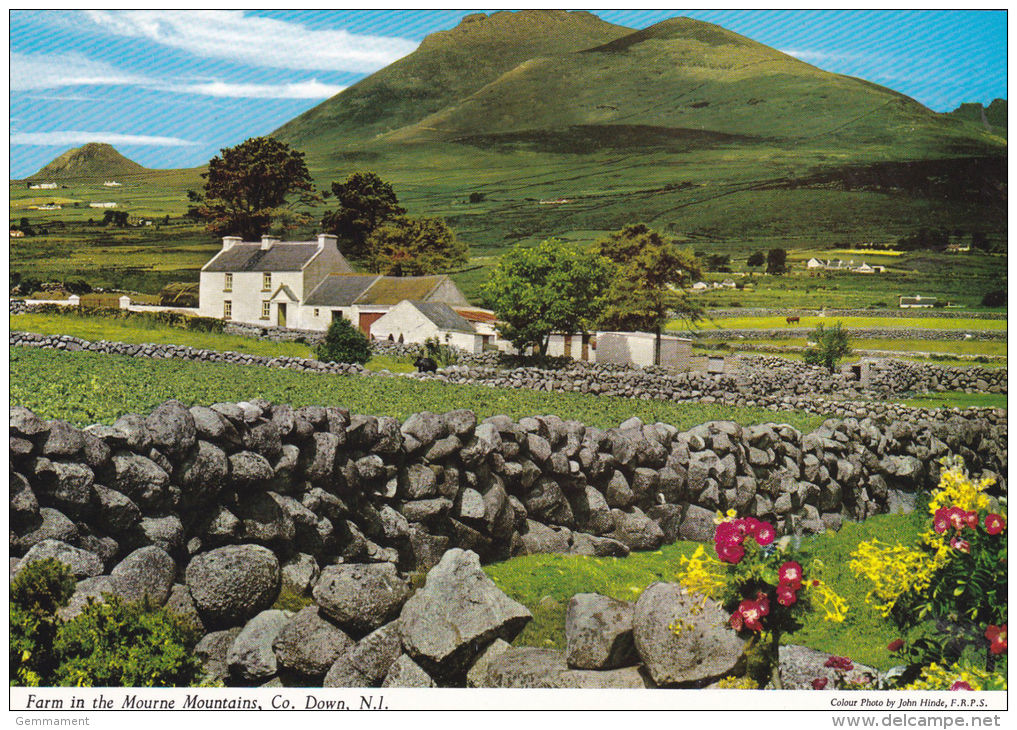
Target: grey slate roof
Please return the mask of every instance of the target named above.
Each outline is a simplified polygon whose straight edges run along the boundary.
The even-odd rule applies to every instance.
[[[353,305],[357,300],[381,276],[374,274],[368,275],[329,275],[305,297],[304,306],[344,307]]]
[[[457,331],[475,334],[475,328],[464,318],[453,310],[447,303],[439,302],[410,301],[410,303],[441,330],[446,331]]]
[[[277,242],[269,250],[262,250],[259,243],[241,243],[219,253],[204,267],[203,271],[212,272],[247,272],[300,271],[319,250],[317,242]]]

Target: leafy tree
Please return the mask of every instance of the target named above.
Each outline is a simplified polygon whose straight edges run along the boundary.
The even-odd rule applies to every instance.
[[[278,221],[287,227],[307,222],[309,218],[305,214],[297,212],[296,206],[307,205],[318,200],[302,154],[273,138],[256,136],[232,148],[223,148],[220,155],[210,160],[208,171],[202,175],[206,180],[203,196],[189,191],[188,198],[201,204],[195,212],[207,222],[206,229],[219,234],[237,235],[247,240],[256,239]]]
[[[710,271],[722,273],[730,273],[730,255],[712,254],[706,257],[706,264],[705,268]]]
[[[586,252],[557,239],[547,239],[535,247],[516,246],[503,256],[492,272],[482,292],[485,302],[494,310],[501,323],[499,332],[521,352],[532,346],[541,356],[546,354],[550,334],[557,332],[568,333],[586,330],[595,323],[603,307],[603,296],[609,285],[613,268],[609,261],[598,255]]]
[[[768,274],[778,275],[787,272],[787,266],[786,262],[787,254],[786,250],[779,248],[775,248],[768,251],[766,262],[767,266],[766,270]]]
[[[759,251],[750,255],[746,262],[749,267],[762,267],[766,262],[766,256],[763,252]]]
[[[459,239],[443,218],[421,218],[399,217],[382,224],[369,235],[366,246],[371,255],[370,269],[379,273],[396,276],[415,276],[444,272],[468,263],[468,245]]]
[[[345,239],[344,254],[351,258],[363,260],[369,258],[370,252],[367,243],[368,236],[383,223],[404,214],[406,210],[400,206],[392,186],[373,172],[354,172],[342,183],[333,182],[331,188],[339,207],[335,210],[326,212],[321,222],[325,230]]]
[[[480,203],[486,198],[486,194],[479,192],[471,192],[469,196],[469,202],[472,204]]]
[[[318,360],[325,362],[355,363],[364,364],[371,358],[370,344],[365,335],[357,329],[346,318],[338,317],[331,322],[324,339],[315,347],[315,355]]]
[[[981,302],[982,306],[995,308],[998,307],[1002,307],[1007,305],[1007,291],[1001,289],[991,291],[985,294]]]
[[[834,372],[840,360],[851,353],[848,335],[842,328],[842,323],[838,321],[831,329],[825,329],[822,323],[818,324],[814,332],[813,337],[817,344],[806,351],[804,360],[808,365],[821,365],[827,367],[830,372]]]
[[[624,331],[648,331],[656,333],[655,362],[659,362],[660,345],[662,329],[669,319],[676,316],[694,322],[702,316],[702,310],[686,295],[685,288],[702,275],[699,262],[691,252],[642,224],[634,224],[626,227],[600,242],[600,254],[614,262],[616,267],[607,296],[607,304],[601,319],[602,327]]]
[[[986,235],[983,231],[974,231],[971,236],[971,243],[974,248],[984,251],[989,251],[991,248]]]

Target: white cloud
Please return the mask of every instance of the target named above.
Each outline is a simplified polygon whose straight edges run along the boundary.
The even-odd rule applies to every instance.
[[[11,91],[22,91],[70,86],[103,85],[120,85],[135,84],[146,81],[143,77],[123,71],[107,63],[91,60],[79,53],[47,54],[38,54],[32,55],[13,52],[10,55],[10,75]]]
[[[216,97],[298,99],[325,99],[342,91],[345,87],[339,85],[322,83],[315,79],[306,81],[276,84],[237,83],[213,80],[178,83],[126,72],[104,62],[91,60],[79,54],[31,54],[11,53],[11,90],[21,92],[52,88],[97,85],[129,85],[161,91]],[[65,101],[90,99],[69,97],[38,97],[42,99]]]
[[[39,132],[34,133],[18,132],[11,133],[10,143],[14,145],[63,146],[93,142],[102,142],[117,145],[136,145],[173,147],[198,145],[194,142],[173,137],[124,134],[104,132],[67,131]]]
[[[309,81],[283,84],[265,84],[231,83],[219,81],[181,85],[167,85],[165,90],[216,97],[296,99],[321,99],[330,97],[342,91],[345,87],[336,85],[324,84],[314,79]]]
[[[342,30],[312,30],[301,25],[268,18],[245,15],[243,11],[219,10],[116,11],[92,10],[83,12],[85,17],[110,33],[121,36],[145,39],[199,56],[224,59],[257,66],[304,70],[372,72],[413,51],[418,44],[403,38],[355,34]]]

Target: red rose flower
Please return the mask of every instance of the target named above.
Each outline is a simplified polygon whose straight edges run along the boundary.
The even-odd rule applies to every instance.
[[[904,643],[902,639],[898,638],[891,642],[887,646],[887,650],[893,653],[897,652],[903,647]]]
[[[958,507],[954,506],[947,511],[947,517],[952,527],[958,531],[964,528],[966,523],[965,518],[966,512]]]
[[[812,686],[814,690],[823,690],[827,685],[829,681],[827,677],[820,677],[812,680]]]
[[[958,680],[949,688],[953,691],[964,690],[968,691],[972,691],[972,688],[968,682]]]
[[[935,513],[933,523],[933,528],[936,533],[941,534],[947,531],[950,524],[949,517],[949,510],[946,508],[938,508]]]
[[[738,564],[744,556],[744,548],[739,544],[726,544],[717,548],[718,556],[721,561],[732,564]]]
[[[788,607],[794,604],[797,600],[796,591],[793,585],[788,583],[782,583],[778,585],[777,592],[777,600],[780,605]]]
[[[763,591],[758,591],[756,598],[756,603],[759,608],[761,616],[766,616],[769,612],[769,598]]]
[[[762,626],[760,620],[764,615],[756,601],[746,600],[739,603],[738,612],[741,616],[745,627],[753,631],[762,631]]]
[[[972,529],[976,529],[978,521],[977,513],[974,511],[964,512],[964,521],[967,526]]]
[[[967,541],[959,538],[955,536],[951,539],[950,544],[951,547],[961,552],[966,553],[970,553],[970,543]]]
[[[1008,647],[1007,636],[1007,624],[1005,623],[1001,626],[989,625],[985,633],[985,637],[990,641],[990,652],[996,655],[998,655],[1006,652]]]
[[[761,522],[755,533],[756,542],[761,546],[770,545],[774,540],[776,535],[774,527],[769,522]]]
[[[985,521],[984,521],[986,532],[991,535],[997,535],[1005,529],[1006,523],[1005,517],[994,513],[986,514]]]
[[[849,671],[855,667],[849,658],[844,657],[830,656],[823,666],[840,671]]]
[[[778,572],[779,582],[791,584],[796,591],[801,586],[803,578],[803,574],[801,565],[794,561],[788,561],[781,566]]]

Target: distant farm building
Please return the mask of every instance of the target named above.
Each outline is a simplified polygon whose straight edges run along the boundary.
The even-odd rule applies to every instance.
[[[443,302],[427,302],[403,300],[391,308],[370,325],[370,334],[374,339],[381,340],[398,341],[407,344],[423,344],[426,340],[434,338],[472,353],[480,353],[484,342],[471,323]]]
[[[597,332],[595,342],[597,363],[644,367],[655,365],[671,370],[684,371],[690,368],[692,357],[692,343],[690,339],[667,335],[663,335],[660,339],[659,362],[655,356],[657,339],[655,333],[637,332]]]
[[[934,307],[938,299],[934,297],[925,297],[918,295],[917,296],[909,297],[901,296],[899,302],[899,308],[930,308]]]
[[[117,202],[90,202],[89,205],[90,208],[98,208],[102,209],[109,208],[117,208]]]
[[[58,183],[40,183],[38,184],[30,184],[28,189],[41,189],[45,190],[52,189],[58,189]]]
[[[10,229],[10,238],[17,238],[24,237],[24,232],[20,230],[14,229]]]
[[[121,183],[114,181],[106,181],[102,184],[106,187],[120,187]]]
[[[863,261],[857,267],[852,259],[846,263],[842,259],[825,261],[815,258],[811,258],[806,264],[806,268],[810,270],[845,271],[864,274],[881,273],[886,269],[882,266],[872,266]]]

